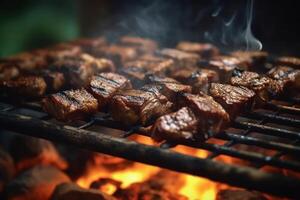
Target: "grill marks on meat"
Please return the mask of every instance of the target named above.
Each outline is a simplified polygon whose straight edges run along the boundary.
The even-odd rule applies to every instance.
[[[196,54],[192,53],[189,53],[175,49],[163,49],[159,51],[156,53],[160,56],[167,58],[172,59],[175,61],[176,67],[195,67],[200,58],[200,56]]]
[[[36,76],[22,76],[14,80],[10,80],[1,82],[0,87],[1,91],[10,96],[18,96],[26,98],[35,98],[40,97],[45,94],[47,86],[45,81],[42,77]]]
[[[197,54],[201,56],[201,58],[210,58],[219,55],[219,51],[218,48],[210,44],[206,43],[198,43],[194,42],[182,41],[183,42],[179,42],[176,47],[179,50],[184,51],[189,53],[193,53]]]
[[[212,97],[207,95],[203,93],[197,94],[199,95],[189,94],[186,93],[181,95],[180,101],[179,103],[184,106],[187,106],[194,112],[197,117],[199,121],[199,130],[203,136],[203,137],[207,138],[210,135],[212,135],[220,132],[228,125],[229,121],[229,116],[228,114],[220,104],[215,101]]]
[[[73,87],[80,87],[86,85],[87,85],[90,80],[90,79],[95,73],[109,71],[114,71],[115,69],[113,64],[110,60],[104,59],[97,59],[92,57],[87,54],[83,54],[77,57],[65,57],[65,58],[54,63],[50,68],[50,70],[59,72],[63,73],[68,86]]]
[[[251,90],[245,87],[241,86],[242,87],[233,86],[225,84],[212,83],[210,89],[209,93],[214,99],[216,101],[222,105],[224,109],[228,112],[231,118],[232,119],[233,119],[240,113],[250,108],[253,102],[255,95],[255,93]]]
[[[73,120],[82,119],[97,112],[98,104],[97,100],[90,94],[84,89],[79,89],[77,90],[69,90],[54,94],[47,97],[43,100],[43,107],[45,111],[59,120],[65,121],[69,121]]]
[[[196,134],[197,134],[198,128],[198,120],[197,118],[190,108],[186,107],[184,107],[179,110],[175,112],[162,116],[156,120],[155,124],[152,127],[151,132],[151,136],[154,140],[159,141],[165,140],[178,141],[183,141],[189,139],[194,139]]]
[[[123,89],[130,89],[131,85],[130,80],[129,80],[123,76],[113,73],[101,73],[94,76],[93,77],[89,84],[88,89],[91,93],[98,101],[99,109],[103,109],[104,105],[105,107],[112,97],[118,90]]]
[[[280,82],[283,86],[284,88],[291,89],[296,89],[296,90],[300,88],[300,70],[294,69],[290,67],[284,66],[278,66],[273,68],[266,74],[269,76],[269,77]],[[289,91],[291,91],[290,89]]]
[[[171,111],[171,107],[172,105],[167,99],[163,100],[157,97],[154,93],[141,90],[136,90],[130,89],[132,90],[123,90],[116,93],[113,97],[110,104],[110,112],[113,118],[114,119],[126,125],[134,125],[138,123],[143,125],[147,125],[151,121],[154,119]]]

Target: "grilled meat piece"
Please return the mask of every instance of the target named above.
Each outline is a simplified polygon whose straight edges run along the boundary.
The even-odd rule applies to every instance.
[[[150,39],[148,39],[137,37],[128,36],[124,36],[120,38],[120,44],[122,45],[136,48],[139,52],[143,54],[146,53],[152,53],[157,49],[158,45],[156,42]]]
[[[181,41],[183,42],[179,42],[176,47],[179,50],[184,51],[189,53],[193,53],[197,54],[201,56],[201,58],[210,58],[219,55],[219,51],[217,47],[213,46],[212,44],[204,43],[191,42],[185,41]]]
[[[181,82],[182,83],[192,86],[193,92],[194,93],[198,93],[201,91],[207,94],[209,86],[209,83],[213,82],[217,82],[219,80],[218,75],[215,71],[206,69],[194,69],[186,68],[184,69],[180,69],[172,73],[171,77]]]
[[[12,63],[0,63],[0,81],[5,81],[10,80],[17,77],[18,76],[20,72],[17,65]]]
[[[167,77],[162,77],[151,74],[148,74],[145,79],[146,79],[146,82],[150,84],[160,85],[161,87],[161,93],[165,95],[170,101],[175,102],[177,101],[178,94],[185,93],[190,93],[192,92],[192,88],[191,86],[182,84],[175,80],[175,79]]]
[[[157,97],[154,93],[141,90],[136,90],[130,89],[132,90],[123,90],[116,93],[113,97],[110,104],[110,111],[112,116],[115,120],[120,122],[126,125],[130,125],[139,124],[146,125],[153,120],[160,116],[170,112],[172,104],[167,100],[162,101],[162,99]]]
[[[59,120],[65,121],[69,121],[78,119],[82,119],[97,112],[98,104],[97,100],[89,93],[84,89],[78,89],[76,90],[69,90],[54,94],[51,95],[43,99],[43,107],[45,111]]]
[[[166,58],[173,59],[175,63],[176,67],[195,67],[200,58],[200,56],[196,54],[192,53],[189,53],[175,49],[163,49],[157,52],[158,55]]]
[[[228,189],[224,190],[220,190],[217,195],[216,200],[267,200],[267,198],[265,196],[258,192],[245,190],[235,189]]]
[[[73,87],[80,87],[88,84],[92,75],[93,75],[99,72],[114,71],[115,69],[113,64],[110,60],[104,59],[97,59],[92,57],[87,54],[82,54],[77,57],[66,57],[63,59],[57,61],[49,68],[53,71],[59,72],[63,73],[67,82],[67,85]]]
[[[296,90],[300,88],[300,70],[295,69],[290,67],[284,66],[279,66],[272,68],[267,74],[269,77],[282,83],[283,85],[284,83],[284,88],[287,88],[289,92],[290,91],[293,89],[297,89]]]
[[[219,103],[216,102],[212,97],[202,93],[197,94],[199,95],[189,94],[186,93],[181,95],[179,103],[180,105],[189,107],[195,114],[199,121],[199,129],[201,133],[206,138],[211,135],[214,134],[221,132],[228,124],[229,122],[229,116],[228,114]]]
[[[278,65],[282,65],[292,67],[298,69],[300,69],[300,58],[296,57],[282,56],[284,57],[279,57],[276,59],[275,60],[275,64]]]
[[[90,53],[96,48],[107,45],[107,42],[105,38],[103,37],[98,37],[96,38],[82,38],[71,41],[70,44],[75,45],[80,47],[83,52]]]
[[[164,115],[157,119],[154,125],[152,126],[151,131],[151,136],[154,140],[159,141],[165,140],[178,141],[183,141],[189,139],[195,139],[198,129],[198,120],[197,118],[190,108],[186,107],[184,107],[179,110],[175,112],[168,114]]]
[[[243,111],[248,109],[251,107],[254,100],[255,95],[254,91],[242,86],[234,86],[226,84],[212,83],[210,88],[209,93],[214,99],[216,101],[220,104],[222,105],[222,106],[229,114],[232,120],[236,117],[238,113],[243,112]]]
[[[126,68],[122,68],[119,72],[123,75],[130,79],[132,84],[137,87],[138,87],[144,84],[146,74],[149,73],[146,69],[142,68],[134,67],[128,67]]]
[[[283,84],[282,84],[278,81],[277,81],[265,76],[262,76],[254,72],[244,71],[235,70],[233,76],[230,81],[232,85],[239,86],[243,86],[248,88],[252,90],[256,93],[255,103],[259,105],[264,103],[264,102],[268,101],[270,96],[275,96],[283,92]]]
[[[30,73],[33,75],[40,76],[45,80],[47,87],[47,92],[56,92],[63,88],[65,84],[65,79],[63,74],[59,72],[51,71],[46,69],[44,70],[34,71],[34,73]]]
[[[69,43],[62,43],[55,45],[46,49],[42,49],[37,51],[38,52],[46,58],[48,64],[50,64],[58,60],[64,59],[66,57],[75,57],[80,54],[81,54],[81,49],[79,46]]]
[[[263,66],[265,63],[267,59],[268,55],[268,53],[263,51],[235,51],[231,53],[231,56],[235,57],[242,61],[247,67],[248,70],[252,70],[254,69],[258,70],[262,70]]]
[[[100,110],[101,109],[109,102],[112,97],[118,90],[123,89],[129,89],[131,88],[131,84],[129,80],[123,76],[113,73],[107,72],[109,73],[101,73],[94,76],[93,77],[88,87],[89,92],[98,100],[98,104]]]
[[[238,68],[245,69],[247,68],[245,64],[237,58],[230,56],[217,56],[208,61],[201,61],[198,63],[200,67],[206,68],[208,69],[215,70],[219,75],[220,80],[222,83],[226,83],[230,81],[230,77],[231,77],[234,70],[234,69]]]
[[[136,49],[132,47],[128,47],[117,45],[111,45],[109,46],[105,46],[97,48],[94,49],[91,53],[93,56],[98,57],[104,57],[112,60],[119,66],[123,65],[125,62],[133,60],[138,57],[138,53]]]
[[[45,81],[42,77],[38,76],[21,76],[14,80],[10,80],[1,82],[0,86],[0,90],[7,95],[15,97],[18,96],[26,98],[33,98],[40,97],[45,94],[47,86]]]

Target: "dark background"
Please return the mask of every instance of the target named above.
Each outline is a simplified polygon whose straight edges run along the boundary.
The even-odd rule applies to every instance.
[[[0,5],[0,56],[7,56],[22,51],[49,45],[57,42],[69,40],[81,36],[95,36],[100,34],[108,36],[110,40],[115,40],[119,35],[126,34],[138,35],[155,39],[159,41],[164,45],[173,45],[179,40],[206,41],[211,42],[224,49],[245,49],[244,41],[236,42],[243,39],[247,20],[247,1],[241,0],[237,1],[205,0],[157,0],[153,1],[139,0],[118,1],[114,0],[36,0],[1,0]],[[253,35],[263,43],[263,49],[278,54],[300,55],[299,3],[290,0],[280,1],[254,1],[252,28]],[[232,15],[236,15],[233,26],[225,27],[224,23],[229,21]],[[220,7],[221,11],[217,17],[211,17],[212,13],[216,12]]]

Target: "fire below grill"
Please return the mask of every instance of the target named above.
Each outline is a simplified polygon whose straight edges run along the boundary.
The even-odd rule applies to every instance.
[[[275,195],[294,198],[298,198],[300,194],[300,179],[282,174],[276,174],[263,171],[261,168],[265,166],[275,167],[289,171],[300,172],[300,162],[284,159],[287,155],[300,155],[300,147],[299,143],[300,137],[300,116],[299,99],[290,99],[289,101],[283,100],[272,100],[261,109],[252,111],[239,116],[226,131],[202,143],[194,143],[190,142],[179,144],[165,142],[158,146],[145,145],[128,139],[129,136],[137,134],[147,136],[147,131],[143,128],[137,127],[129,129],[121,126],[112,120],[105,114],[99,113],[88,121],[78,121],[71,123],[66,123],[58,122],[42,111],[40,104],[36,102],[13,105],[3,102],[0,105],[0,122],[2,130],[11,130],[19,133],[63,143],[71,144],[76,146],[103,153],[180,172],[207,178],[216,181],[239,187],[260,191]],[[211,152],[207,158],[201,158],[194,156],[184,154],[171,150],[178,145],[183,145],[198,149],[203,149]],[[224,155],[243,160],[249,162],[248,166],[242,166],[234,165],[215,160],[216,156]],[[121,134],[113,135],[113,131],[103,132],[97,132],[93,130],[101,130],[101,127],[122,130]],[[257,148],[262,148],[266,151],[272,152],[272,155],[266,155],[257,151]],[[234,148],[240,145],[247,145],[248,149],[238,148]],[[225,141],[222,145],[214,141],[214,139]]]

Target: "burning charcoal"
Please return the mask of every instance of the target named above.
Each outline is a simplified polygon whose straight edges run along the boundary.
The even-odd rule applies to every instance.
[[[98,103],[96,99],[84,89],[79,89],[77,90],[70,90],[50,95],[43,100],[43,106],[44,110],[54,117],[59,120],[67,121],[72,120],[81,119],[91,115],[97,112],[98,108]]]
[[[16,64],[10,63],[0,63],[0,81],[5,81],[10,80],[17,77],[20,73],[18,68]]]
[[[5,186],[13,177],[15,173],[15,169],[14,162],[12,158],[8,153],[1,149],[0,150],[0,186],[0,194],[2,193]],[[0,197],[1,199],[1,194]]]
[[[252,90],[256,93],[256,97],[255,102],[259,104],[263,104],[265,102],[269,100],[269,96],[274,96],[279,94],[282,93],[283,89],[283,84],[282,84],[278,81],[272,79],[265,76],[262,76],[254,72],[244,71],[240,71],[236,70],[233,76],[230,81],[232,85],[239,86],[243,86],[248,88]]]
[[[66,169],[67,165],[66,161],[62,158],[52,143],[43,139],[39,139],[31,137],[26,136],[16,135],[12,140],[10,146],[10,151],[15,161],[16,168],[18,172],[22,171],[22,170],[30,168],[36,165],[50,165],[56,167],[60,169]]]
[[[195,139],[198,131],[198,121],[192,110],[186,107],[182,108],[176,112],[164,115],[157,119],[151,130],[151,136],[154,140],[158,141],[167,140],[176,141],[180,141],[190,139]]]
[[[91,189],[96,189],[107,194],[112,194],[118,189],[119,189],[122,183],[122,182],[114,180],[115,179],[105,178],[101,178],[93,182],[92,183],[90,186]]]
[[[220,104],[215,101],[212,97],[207,95],[203,93],[199,93],[198,95],[188,94],[186,93],[181,95],[179,104],[183,106],[186,106],[190,108],[195,114],[198,119],[199,123],[199,132],[206,138],[210,135],[215,134],[220,132],[228,125],[229,121],[229,116],[228,114]]]
[[[177,67],[195,67],[200,58],[200,56],[196,54],[192,53],[189,53],[175,49],[163,49],[159,51],[156,53],[160,56],[167,58],[173,59]]]
[[[159,89],[162,94],[166,96],[169,100],[173,102],[177,102],[177,98],[178,94],[185,93],[191,93],[192,91],[192,87],[188,85],[181,84],[181,83],[172,78],[166,77],[162,77],[151,74],[148,74],[145,79],[146,79],[146,82],[150,84],[160,86],[160,87],[156,89]]]
[[[14,80],[12,80],[4,81],[0,83],[0,91],[10,96],[16,97],[19,96],[22,98],[35,98],[43,96],[45,94],[47,86],[45,81],[42,77],[38,76],[22,76]]]
[[[139,37],[123,36],[122,38],[121,36],[120,43],[121,45],[128,46],[136,48],[139,52],[143,54],[146,53],[152,53],[157,49],[158,45],[156,42],[150,39],[141,38]]]
[[[92,57],[87,54],[82,54],[76,57],[67,57],[52,64],[50,70],[63,73],[66,81],[67,81],[68,86],[75,87],[79,87],[84,86],[89,83],[91,77],[95,74],[99,72],[103,72],[114,71],[115,69],[113,64],[110,60],[104,59],[97,59]]]
[[[108,58],[112,60],[119,66],[128,61],[134,60],[138,55],[138,53],[136,49],[132,47],[128,47],[116,45],[112,45],[108,46],[104,46],[99,48],[94,49],[92,53],[90,53],[94,56],[99,57],[103,57]]]
[[[123,89],[129,89],[131,88],[131,84],[129,80],[123,76],[113,73],[101,73],[94,76],[93,77],[89,85],[89,90],[94,97],[98,100],[98,104],[99,108],[100,109],[107,105],[107,104],[111,99],[112,97],[118,90]]]
[[[171,104],[167,101],[161,101],[154,93],[141,90],[124,90],[118,92],[112,99],[110,106],[110,111],[114,119],[126,125],[133,125],[139,123],[145,125],[154,119],[166,113],[170,112]]]
[[[248,68],[248,70],[251,69],[263,70],[261,69],[263,68],[268,56],[268,53],[263,51],[236,51],[231,53],[231,56],[235,57],[242,61]]]
[[[200,67],[201,67],[209,69],[214,70],[219,74],[220,80],[221,82],[225,83],[229,82],[230,79],[233,73],[236,68],[246,69],[247,68],[244,63],[237,58],[230,56],[217,56],[208,61],[201,61],[198,63]]]
[[[30,169],[26,171],[19,175],[7,185],[6,192],[7,196],[7,200],[44,200],[50,198],[56,186],[62,183],[69,182],[70,180],[68,176],[61,171],[53,167],[36,166],[36,167]]]
[[[57,186],[56,187],[51,198],[51,200],[115,200],[115,198],[100,191],[95,189],[86,189],[82,188],[77,185],[73,183],[64,183]]]
[[[201,91],[205,93],[208,93],[209,83],[213,82],[217,82],[219,78],[218,79],[218,75],[215,71],[206,69],[180,69],[174,72],[173,72],[171,76],[175,79],[185,84],[192,86],[193,93],[198,93]]]
[[[296,90],[300,88],[300,70],[296,70],[292,68],[285,66],[277,66],[272,69],[267,73],[269,77],[280,82],[285,86],[283,86],[286,90],[287,88],[289,92],[293,90],[293,89],[297,89]]]
[[[238,190],[228,189],[226,190],[220,190],[217,195],[216,200],[266,200],[268,199],[261,194],[262,193],[252,191],[242,190]]]
[[[212,83],[211,86],[209,93],[214,99],[216,101],[222,105],[224,109],[228,112],[231,118],[232,119],[233,119],[240,113],[247,109],[251,108],[255,95],[254,91],[242,86],[238,87],[225,84]]]
[[[210,58],[219,55],[219,51],[217,47],[213,46],[212,44],[204,43],[190,42],[186,41],[182,41],[177,44],[176,48],[179,50],[191,53],[194,53],[199,55],[203,58]]]
[[[300,69],[300,58],[296,57],[292,57],[285,56],[281,57],[280,57],[275,60],[275,64],[278,65],[282,65],[292,67],[298,69]]]
[[[103,37],[98,37],[96,38],[82,38],[71,41],[70,44],[79,46],[83,52],[90,53],[96,48],[98,48],[107,45],[107,42],[105,38]]]

